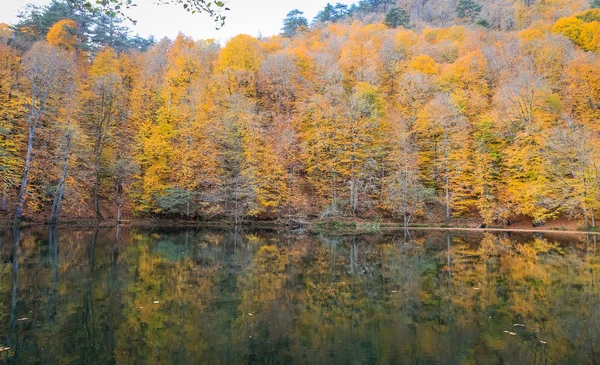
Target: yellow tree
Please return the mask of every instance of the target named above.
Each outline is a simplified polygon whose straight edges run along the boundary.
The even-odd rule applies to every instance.
[[[54,24],[49,30],[46,37],[48,43],[54,46],[62,48],[66,50],[77,50],[80,42],[78,38],[78,30],[79,26],[77,22],[71,19],[62,19]]]
[[[93,171],[93,185],[92,194],[94,209],[97,219],[101,221],[104,219],[100,205],[102,190],[102,178],[107,172],[103,163],[107,157],[104,150],[111,141],[111,137],[114,133],[115,125],[119,122],[124,111],[124,96],[123,81],[118,56],[111,48],[105,48],[97,54],[88,72],[88,78],[84,93],[84,101],[88,133],[93,141],[92,167]]]
[[[226,91],[231,95],[238,92],[242,93],[250,97],[254,95],[254,84],[255,74],[261,64],[262,56],[259,44],[257,40],[249,35],[242,34],[233,37],[221,51],[216,62],[216,70],[220,75],[223,80]]]
[[[386,26],[380,23],[370,24],[365,26],[359,21],[353,23],[350,32],[348,39],[342,48],[341,52],[340,65],[349,75],[354,81],[363,82],[374,83],[376,79],[379,60],[377,56],[384,40],[382,36],[385,32]]]
[[[0,207],[1,211],[6,211],[8,196],[14,188],[18,186],[19,174],[22,168],[22,159],[20,155],[20,146],[24,138],[24,131],[19,120],[26,110],[18,83],[18,76],[21,70],[21,59],[16,50],[8,45],[12,33],[6,24],[0,24],[0,147],[0,187],[2,191],[2,200]]]
[[[575,116],[582,123],[600,132],[600,126],[597,122],[600,118],[600,57],[593,54],[587,53],[581,53],[567,64],[565,76],[566,87],[564,91],[564,98],[568,102],[567,106],[571,114]]]
[[[506,166],[505,176],[506,186],[501,193],[503,202],[512,213],[527,215],[533,217],[535,222],[542,222],[555,215],[556,200],[549,196],[552,190],[547,188],[546,168],[542,153],[542,145],[549,126],[555,118],[552,114],[552,104],[558,102],[555,95],[551,94],[543,77],[536,72],[532,63],[521,63],[521,69],[514,74],[510,74],[496,92],[496,108],[495,113],[503,132],[502,137],[509,142],[503,153]]]
[[[137,61],[139,67],[133,79],[130,105],[131,111],[129,121],[134,130],[132,152],[133,158],[139,169],[134,176],[131,195],[135,204],[134,209],[135,213],[143,212],[147,213],[157,210],[155,197],[158,192],[162,192],[165,186],[161,178],[155,177],[155,172],[163,171],[165,165],[157,155],[163,152],[167,152],[164,147],[170,148],[169,140],[161,140],[169,136],[161,137],[160,131],[164,126],[159,127],[157,116],[165,101],[162,92],[167,61],[166,55],[170,44],[169,40],[163,39],[142,55],[138,56]],[[158,150],[154,149],[158,144],[162,149]],[[157,168],[156,163],[163,166]],[[155,139],[161,138],[160,142]]]
[[[244,162],[244,168],[242,173],[249,182],[253,193],[253,198],[250,204],[247,214],[253,216],[273,212],[278,214],[288,201],[289,195],[288,177],[283,165],[280,162],[275,152],[273,138],[268,129],[261,126],[261,122],[258,118],[254,117],[244,123],[241,131]]]
[[[586,51],[600,52],[600,9],[590,9],[590,10],[567,17],[561,18],[556,22],[552,28],[552,32],[561,34],[567,37],[576,44]]]
[[[17,204],[14,217],[17,221],[22,218],[30,172],[37,140],[38,129],[42,120],[53,117],[50,113],[54,103],[61,94],[61,88],[69,84],[68,80],[72,77],[74,70],[74,65],[67,53],[46,43],[36,43],[27,54],[24,59],[28,93],[27,105],[28,111],[26,119],[27,135],[27,142],[20,187],[17,199]]]
[[[194,42],[192,39],[179,34],[167,53],[165,80],[163,97],[167,105],[159,110],[159,118],[164,114],[169,117],[164,120],[172,124],[172,133],[162,138],[171,138],[173,160],[167,162],[175,172],[166,181],[167,190],[160,192],[163,196],[158,201],[169,204],[171,211],[177,205],[185,207],[185,214],[189,217],[193,210],[199,208],[196,203],[198,192],[204,192],[220,180],[219,153],[212,126],[203,109],[205,105],[204,100],[210,98],[212,64],[217,55],[217,46],[212,42]],[[182,197],[184,201],[175,201]],[[179,196],[176,200],[175,195]]]
[[[586,126],[578,123],[571,118],[566,117],[563,125],[553,129],[548,138],[544,140],[544,157],[548,166],[546,173],[551,183],[547,185],[560,198],[560,209],[572,214],[583,213],[586,227],[596,227],[596,212],[600,207],[600,179],[597,173],[597,167],[600,163],[598,144],[599,138],[598,133]]]
[[[418,136],[420,163],[424,181],[428,182],[442,192],[445,209],[445,217],[448,221],[453,213],[460,214],[474,204],[473,198],[472,173],[473,168],[470,153],[471,147],[469,143],[469,131],[467,120],[461,112],[448,93],[439,93],[424,107],[415,126],[415,130]]]

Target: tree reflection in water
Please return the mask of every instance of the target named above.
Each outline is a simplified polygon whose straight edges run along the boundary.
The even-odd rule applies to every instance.
[[[42,229],[3,231],[0,238],[0,320],[5,332],[0,338],[0,345],[11,348],[0,353],[4,363],[80,363],[91,364],[302,363],[321,364],[490,363],[592,363],[600,357],[600,330],[597,237],[593,235],[565,235],[497,234],[473,232],[413,231],[407,241],[405,232],[354,236],[280,234],[266,231],[247,232],[211,230],[150,230],[134,229],[72,230]]]

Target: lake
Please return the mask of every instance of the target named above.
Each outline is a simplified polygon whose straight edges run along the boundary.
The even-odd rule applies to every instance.
[[[597,237],[590,235],[467,232],[427,230],[356,235],[278,233],[270,231],[245,231],[177,229],[60,229],[37,228],[18,231],[4,229],[0,235],[0,360],[5,364],[594,364],[600,359],[600,263]]]

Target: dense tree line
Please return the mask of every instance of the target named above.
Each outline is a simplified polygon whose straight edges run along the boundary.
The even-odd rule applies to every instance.
[[[578,218],[595,227],[600,202],[599,143],[600,92],[599,29],[600,10],[586,10],[588,3],[568,2],[510,3],[515,12],[509,29],[489,28],[460,19],[458,25],[433,27],[410,15],[411,28],[383,23],[390,10],[404,4],[387,4],[360,19],[355,16],[311,25],[298,20],[304,31],[261,39],[239,34],[222,47],[213,41],[197,41],[180,34],[176,39],[138,45],[131,37],[115,37],[123,44],[97,39],[98,19],[92,27],[80,13],[30,25],[31,13],[15,26],[0,28],[0,179],[6,216],[93,218],[101,220],[126,214],[176,216],[198,219],[289,219],[301,217],[394,217],[409,223],[422,219],[477,216],[487,223],[508,223],[516,216],[529,216],[537,223],[559,216]]]

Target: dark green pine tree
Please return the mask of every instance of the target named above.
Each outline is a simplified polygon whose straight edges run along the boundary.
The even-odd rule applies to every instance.
[[[358,3],[358,10],[365,13],[371,13],[385,11],[388,7],[396,4],[396,0],[360,0]]]
[[[590,4],[590,8],[595,9],[600,9],[600,0],[591,0]]]
[[[457,10],[457,14],[459,18],[470,18],[473,22],[482,9],[482,6],[477,3],[473,0],[459,0],[456,10]]]
[[[347,4],[337,3],[334,5],[327,3],[323,10],[318,13],[313,20],[313,23],[322,23],[331,22],[333,23],[338,22],[351,15],[354,10],[349,8]]]
[[[322,10],[318,13],[317,14],[313,20],[313,23],[318,23],[331,22],[335,11],[333,6],[329,3],[327,3],[323,10]]]
[[[286,17],[283,22],[282,35],[285,37],[292,37],[297,34],[299,29],[304,29],[308,28],[308,23],[307,19],[303,16],[303,12],[297,9],[295,9],[287,13]]]
[[[93,26],[94,20],[94,14],[86,10],[82,4],[82,0],[53,0],[49,5],[41,6],[30,4],[26,5],[23,11],[18,15],[19,21],[14,26],[17,36],[32,41],[44,40],[50,28],[57,22],[63,19],[71,19],[77,22],[79,26],[78,31],[78,37],[86,41]]]
[[[393,7],[386,13],[385,22],[386,25],[392,28],[396,28],[400,26],[406,27],[409,25],[410,19],[409,15],[404,9],[397,7]]]

